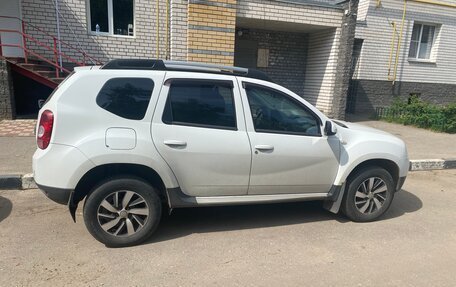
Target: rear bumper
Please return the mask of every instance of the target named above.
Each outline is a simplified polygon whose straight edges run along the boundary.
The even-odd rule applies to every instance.
[[[37,184],[38,188],[50,199],[60,204],[67,205],[71,196],[74,190],[70,189],[66,189],[50,187]]]

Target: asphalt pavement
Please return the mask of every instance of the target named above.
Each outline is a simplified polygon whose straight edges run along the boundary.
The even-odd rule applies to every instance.
[[[17,191],[0,191],[0,286],[294,286],[454,286],[456,278],[456,186],[456,170],[411,172],[401,192],[397,193],[390,209],[380,221],[369,223],[354,223],[324,210],[319,202],[312,202],[266,205],[180,209],[165,217],[154,237],[143,245],[118,249],[107,248],[92,238],[86,230],[79,210],[77,214],[77,223],[73,223],[66,207],[52,202],[37,190]]]

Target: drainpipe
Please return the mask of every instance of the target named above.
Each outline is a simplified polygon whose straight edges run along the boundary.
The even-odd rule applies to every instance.
[[[156,0],[156,16],[157,14],[156,21],[156,59],[159,59],[160,57],[160,13],[159,11],[160,7],[160,3],[159,5],[160,0]]]
[[[392,39],[390,56],[389,61],[388,76],[388,80],[391,80],[393,85],[395,84],[397,76],[397,72],[399,61],[399,55],[401,47],[401,43],[403,39],[403,33],[406,15],[407,9],[407,1],[412,2],[428,4],[433,5],[450,8],[456,8],[456,4],[452,4],[434,0],[404,0],[403,9],[402,20],[401,22],[400,33],[398,37],[398,41],[396,47],[396,51],[394,64],[392,74],[391,76],[391,71],[390,67],[392,66],[392,62],[393,58],[392,59],[393,50],[395,35],[397,26],[393,23],[393,35]]]
[[[394,85],[396,81],[397,75],[397,73],[400,49],[401,49],[401,44],[403,37],[403,33],[406,15],[407,5],[407,0],[404,0],[403,12],[401,25],[401,29],[398,42],[397,44],[397,48],[395,62],[393,75],[393,79],[392,84]]]
[[[63,72],[62,59],[61,52],[61,48],[60,31],[60,22],[59,15],[58,0],[55,0],[56,15],[57,31],[58,46],[59,58],[60,71]]]

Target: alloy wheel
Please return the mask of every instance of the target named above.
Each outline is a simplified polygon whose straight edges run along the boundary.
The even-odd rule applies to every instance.
[[[105,197],[98,206],[97,215],[98,222],[104,231],[111,235],[118,236],[130,236],[141,230],[146,223],[149,217],[149,208],[146,202],[142,196],[135,192],[126,190],[114,192]]]
[[[381,209],[387,198],[387,186],[385,182],[381,178],[375,177],[370,177],[361,183],[358,187],[356,191],[354,199],[356,208],[360,212],[364,214],[371,214]]]

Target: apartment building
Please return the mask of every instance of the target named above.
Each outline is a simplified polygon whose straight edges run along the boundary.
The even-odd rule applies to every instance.
[[[407,99],[414,96],[432,103],[441,104],[456,102],[456,0],[360,0],[357,18],[356,36],[353,53],[352,77],[348,94],[347,105],[347,112],[366,115],[373,114],[377,108],[389,106],[395,98]]]
[[[0,68],[4,70],[0,79],[2,87],[0,94],[0,117],[10,118],[23,111],[19,105],[30,104],[36,107],[36,101],[51,90],[72,67],[78,65],[99,64],[115,58],[157,58],[243,66],[262,70],[268,73],[274,81],[287,87],[305,98],[324,112],[334,117],[343,118],[345,114],[345,102],[349,80],[358,0],[344,1],[322,0],[84,0],[2,0],[0,4],[0,16],[0,33],[3,43],[18,45],[2,46],[3,59]],[[47,76],[47,91],[37,95],[23,91],[25,78],[31,74],[34,82],[39,81],[39,75],[23,69],[28,67],[17,58],[33,58],[38,56],[52,67]],[[8,33],[6,29],[19,31],[25,35]],[[6,18],[1,16],[18,17]]]

